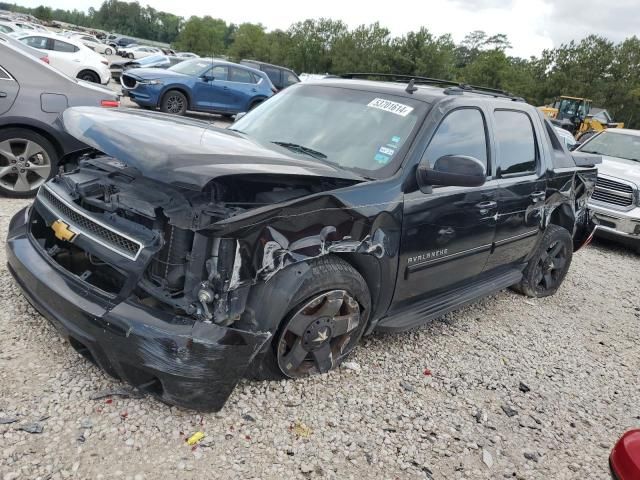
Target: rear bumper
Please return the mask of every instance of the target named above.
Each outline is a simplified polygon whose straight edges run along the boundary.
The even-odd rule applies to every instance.
[[[200,322],[143,306],[129,300],[115,304],[106,301],[87,285],[65,273],[63,269],[45,258],[46,253],[36,246],[28,232],[28,212],[26,207],[11,220],[6,246],[9,270],[32,305],[53,324],[63,337],[69,340],[71,345],[114,377],[122,379],[170,404],[201,410],[220,410],[258,351],[270,337],[269,333],[243,331]]]

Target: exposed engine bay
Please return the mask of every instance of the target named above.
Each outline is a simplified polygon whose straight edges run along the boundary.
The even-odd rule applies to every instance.
[[[300,176],[232,175],[213,180],[201,191],[154,181],[113,158],[91,154],[82,158],[76,168],[55,177],[39,194],[31,232],[40,245],[61,267],[115,299],[122,300],[133,295],[144,305],[222,325],[229,325],[238,319],[244,308],[250,284],[274,268],[274,264],[252,265],[240,259],[240,245],[236,238],[226,238],[219,223],[250,211],[268,208],[274,205],[354,183],[350,180]],[[74,237],[64,238],[49,227],[59,216],[63,219],[73,214],[74,226],[85,231],[73,232]]]

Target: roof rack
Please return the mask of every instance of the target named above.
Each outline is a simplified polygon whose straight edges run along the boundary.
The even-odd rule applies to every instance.
[[[448,95],[459,95],[465,92],[494,96],[495,97],[508,98],[515,101],[524,101],[524,99],[502,90],[485,87],[475,86],[453,81],[419,76],[385,73],[348,73],[341,75],[342,78],[351,79],[357,78],[370,79],[377,77],[384,79],[386,81],[399,82],[401,83],[408,82],[412,88],[414,84],[447,86],[443,92]],[[411,93],[416,90],[408,87],[407,93]]]

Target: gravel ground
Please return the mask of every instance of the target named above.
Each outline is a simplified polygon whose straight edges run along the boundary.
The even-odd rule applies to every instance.
[[[7,479],[114,478],[140,479],[173,478],[271,478],[608,479],[607,459],[611,446],[624,430],[640,425],[639,389],[640,309],[638,298],[640,257],[613,244],[599,242],[576,255],[568,277],[556,297],[533,300],[505,291],[404,335],[377,334],[365,339],[348,364],[330,374],[300,381],[266,382],[242,381],[221,413],[202,415],[163,404],[151,398],[89,398],[104,389],[125,388],[77,354],[25,300],[3,265],[0,274],[0,419],[18,418],[13,424],[0,424],[0,478]],[[4,238],[11,215],[28,202],[2,199],[0,233]],[[194,448],[187,445],[184,438],[201,429],[207,437]],[[23,431],[36,421],[43,429],[40,434]]]

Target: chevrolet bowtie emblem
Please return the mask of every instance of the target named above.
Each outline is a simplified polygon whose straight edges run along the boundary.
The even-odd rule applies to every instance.
[[[76,233],[71,230],[69,225],[61,220],[59,219],[51,223],[51,227],[56,237],[61,240],[70,242],[76,237]]]

